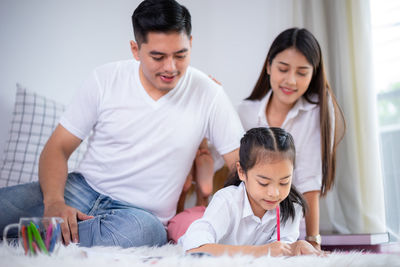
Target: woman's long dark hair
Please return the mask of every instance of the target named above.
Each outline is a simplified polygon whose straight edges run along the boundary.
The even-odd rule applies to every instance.
[[[293,139],[291,135],[283,129],[274,127],[269,128],[263,127],[249,129],[242,139],[239,151],[240,165],[245,174],[258,163],[263,161],[268,162],[286,159],[290,160],[295,165],[295,148]],[[303,214],[305,214],[307,204],[302,195],[298,192],[292,183],[289,195],[280,204],[281,215],[280,215],[282,223],[284,223],[290,218],[294,219],[295,215],[295,210],[294,203],[297,203],[301,205],[303,209]],[[237,172],[235,172],[227,181],[223,187],[234,185],[238,186],[242,181],[240,180]]]
[[[308,61],[313,67],[313,75],[309,87],[303,96],[309,103],[318,104],[320,108],[321,149],[322,167],[322,176],[321,195],[324,196],[333,186],[335,177],[336,159],[336,150],[339,143],[343,137],[345,129],[345,123],[343,114],[339,106],[327,80],[324,67],[320,45],[316,39],[307,29],[292,28],[286,30],[279,34],[273,42],[268,53],[260,75],[252,92],[246,100],[260,100],[271,90],[270,77],[267,72],[267,66],[272,64],[273,59],[281,52],[290,48],[294,48],[305,56]],[[329,109],[329,98],[331,99],[334,109],[334,114],[330,114]],[[331,126],[332,120],[332,116],[334,116],[335,122],[333,138]],[[312,102],[312,95],[318,95],[318,102]]]

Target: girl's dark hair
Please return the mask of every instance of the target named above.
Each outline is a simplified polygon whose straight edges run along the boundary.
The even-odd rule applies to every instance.
[[[245,174],[259,162],[272,162],[276,160],[282,160],[287,159],[291,161],[294,167],[295,161],[295,148],[293,139],[291,135],[283,129],[274,127],[269,128],[263,127],[249,129],[241,140],[239,152],[239,162],[241,167]],[[284,223],[290,218],[294,219],[295,215],[294,203],[297,203],[302,206],[304,215],[307,205],[301,193],[298,192],[292,183],[289,195],[280,203],[281,217],[282,224]],[[238,186],[242,181],[240,180],[237,171],[226,181],[224,187],[232,185]]]
[[[132,15],[132,22],[136,41],[140,47],[140,45],[147,42],[147,34],[150,32],[161,32],[165,33],[172,32],[184,32],[189,38],[191,34],[191,16],[188,9],[174,0],[146,0],[141,2]]]
[[[273,42],[268,53],[260,75],[252,92],[246,100],[260,100],[271,90],[270,77],[267,72],[267,66],[272,64],[273,59],[281,52],[290,48],[294,48],[305,56],[308,61],[313,67],[313,77],[307,90],[304,94],[304,97],[309,103],[318,104],[320,108],[321,149],[322,167],[322,176],[321,195],[324,196],[333,186],[335,177],[336,159],[336,150],[339,143],[343,137],[345,129],[345,123],[343,114],[339,106],[327,80],[324,67],[320,45],[314,36],[307,30],[307,29],[291,28],[279,34]],[[329,98],[331,99],[334,109],[334,114],[330,114],[329,109]],[[312,95],[318,95],[318,102],[312,102]],[[335,119],[334,131],[332,136],[332,115]]]

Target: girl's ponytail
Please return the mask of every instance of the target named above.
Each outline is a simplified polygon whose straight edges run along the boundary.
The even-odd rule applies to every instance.
[[[232,185],[237,186],[242,182],[239,178],[239,176],[237,172],[237,171],[231,173],[230,174],[227,179],[224,185],[224,187],[227,187]]]
[[[292,183],[289,195],[280,203],[280,210],[282,211],[280,217],[282,223],[284,223],[290,218],[293,220],[295,217],[296,213],[295,209],[294,204],[295,203],[299,204],[302,208],[303,214],[305,214],[307,209],[307,204],[301,193],[297,191],[296,187]]]

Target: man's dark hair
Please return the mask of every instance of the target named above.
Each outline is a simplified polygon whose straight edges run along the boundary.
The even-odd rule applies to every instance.
[[[174,0],[146,0],[141,2],[132,15],[132,21],[135,39],[139,46],[143,43],[147,43],[147,34],[150,32],[161,32],[165,33],[172,32],[185,32],[189,38],[191,34],[191,16],[188,9]]]

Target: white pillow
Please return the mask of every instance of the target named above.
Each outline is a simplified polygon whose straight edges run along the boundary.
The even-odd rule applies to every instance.
[[[17,89],[13,115],[8,140],[6,144],[3,158],[4,160],[0,170],[0,187],[8,186],[30,182],[38,180],[38,166],[40,154],[45,144],[57,125],[60,117],[64,111],[65,107],[64,105],[48,98],[29,91],[17,83]],[[69,170],[74,169],[83,155],[83,153],[86,148],[86,144],[81,144],[77,150],[72,154],[69,160],[68,165]]]

